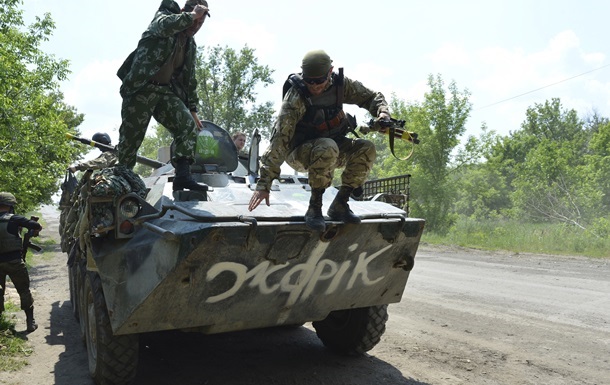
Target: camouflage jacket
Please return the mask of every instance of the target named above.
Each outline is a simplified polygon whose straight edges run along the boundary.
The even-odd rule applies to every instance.
[[[118,159],[117,154],[110,151],[106,151],[96,158],[89,161],[83,162],[79,164],[74,166],[75,169],[79,171],[84,171],[89,169],[96,170],[116,165],[118,163]]]
[[[306,101],[293,86],[285,95],[273,131],[269,147],[263,155],[261,161],[260,178],[255,189],[270,191],[272,181],[279,177],[282,165],[292,149],[291,144],[297,124],[304,116],[307,109]],[[366,109],[372,116],[377,116],[382,112],[389,113],[388,105],[383,94],[371,90],[358,81],[344,77],[344,104],[354,104]],[[331,83],[328,87],[334,87]]]
[[[120,92],[123,97],[131,95],[138,91],[145,86],[151,77],[156,74],[166,61],[171,58],[177,43],[177,34],[187,29],[193,24],[194,20],[191,13],[182,13],[178,4],[172,0],[163,0],[147,30],[143,33],[136,49],[128,57],[119,69],[117,75],[122,81]],[[172,80],[172,86],[174,91],[184,102],[191,111],[197,111],[198,99],[196,92],[195,64],[196,60],[196,44],[193,38],[187,38],[186,45],[184,64],[180,75]]]

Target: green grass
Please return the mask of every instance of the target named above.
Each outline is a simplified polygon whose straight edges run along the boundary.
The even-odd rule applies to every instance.
[[[48,251],[53,249],[57,242],[50,237],[47,233],[47,225],[42,216],[39,212],[30,212],[23,216],[29,219],[32,215],[40,217],[39,223],[43,226],[43,229],[38,237],[31,238],[31,242],[41,247],[43,251],[39,252],[29,249],[26,258],[26,264],[28,269],[38,261],[42,260],[43,261],[49,260],[53,254]]]
[[[569,255],[580,255],[592,257],[610,258],[610,239],[597,237],[576,227],[559,224],[538,224],[504,220],[496,220],[478,221],[466,219],[460,219],[452,228],[448,234],[444,236],[432,233],[424,233],[421,241],[433,244],[450,245],[491,250],[506,250],[514,252],[524,252]]]
[[[27,358],[32,352],[27,341],[20,334],[15,331],[15,323],[11,320],[7,318],[7,312],[9,312],[9,306],[6,306],[7,308],[4,313],[0,316],[0,372],[16,371],[27,365]]]

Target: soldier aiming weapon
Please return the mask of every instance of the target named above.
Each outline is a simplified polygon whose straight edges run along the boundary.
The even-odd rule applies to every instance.
[[[43,250],[41,247],[35,244],[30,241],[31,237],[35,237],[39,235],[39,230],[29,229],[26,233],[23,238],[22,258],[25,263],[27,254],[28,248],[39,252]],[[30,216],[30,220],[37,222],[39,221],[39,217],[35,216]]]

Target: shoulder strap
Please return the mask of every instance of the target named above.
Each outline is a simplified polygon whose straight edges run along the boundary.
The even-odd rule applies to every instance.
[[[389,137],[390,149],[393,156],[398,160],[405,161],[403,160],[408,160],[413,155],[414,149],[414,145],[415,145],[412,141],[411,144],[411,150],[409,154],[405,157],[403,158],[396,156],[394,149],[394,139],[396,135],[396,129],[392,126],[388,128],[389,132]]]
[[[292,73],[294,74],[289,75],[283,86],[283,92],[282,97],[284,97],[290,88],[293,87],[308,101],[311,95],[307,87],[300,74],[296,74]]]
[[[335,76],[334,79],[336,87],[337,99],[337,105],[339,109],[342,109],[342,107],[344,96],[344,76],[343,67],[341,67],[338,71],[338,75]]]

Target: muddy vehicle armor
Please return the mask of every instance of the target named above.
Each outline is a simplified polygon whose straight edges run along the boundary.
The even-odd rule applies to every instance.
[[[408,217],[402,209],[380,201],[350,201],[351,210],[362,218],[362,224],[347,224],[328,220],[325,232],[313,231],[306,227],[303,216],[308,206],[310,189],[305,176],[283,175],[273,184],[271,206],[261,205],[252,213],[246,208],[257,184],[259,134],[252,135],[249,160],[238,162],[238,153],[228,133],[212,122],[205,122],[198,138],[195,163],[191,167],[194,179],[209,186],[205,192],[172,191],[173,166],[169,163],[154,170],[152,176],[143,179],[121,166],[85,172],[62,215],[62,248],[68,255],[70,298],[87,348],[90,373],[97,385],[125,385],[134,382],[138,362],[139,334],[156,331],[179,330],[210,334],[311,322],[323,344],[339,354],[358,355],[371,350],[380,340],[388,317],[387,306],[401,300],[414,260],[425,220]],[[325,193],[324,202],[331,202],[338,190],[330,187]]]

